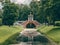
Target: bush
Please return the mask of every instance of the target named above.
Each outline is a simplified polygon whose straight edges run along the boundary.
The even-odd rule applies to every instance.
[[[0,27],[2,24],[2,19],[0,17]]]
[[[55,24],[55,26],[60,26],[60,21],[56,21]]]

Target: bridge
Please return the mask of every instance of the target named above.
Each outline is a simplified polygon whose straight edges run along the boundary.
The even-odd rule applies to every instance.
[[[18,21],[13,24],[16,25],[21,26],[21,25],[25,28],[35,28],[39,26],[41,24],[36,20],[34,20],[33,16],[30,12],[30,15],[28,15],[28,20],[24,21]]]
[[[35,28],[39,26],[40,24],[38,21],[34,20],[33,16],[30,12],[30,15],[28,15],[28,20],[27,20],[24,22],[22,24],[24,28]]]

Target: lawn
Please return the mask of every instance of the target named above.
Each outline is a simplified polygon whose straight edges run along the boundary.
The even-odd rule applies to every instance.
[[[0,43],[6,42],[4,41],[6,40],[13,35],[20,32],[22,29],[22,27],[12,26],[11,27],[5,26],[0,26]]]
[[[60,42],[60,26],[40,26],[42,27],[38,28],[39,31],[45,34],[54,41],[56,42]]]
[[[60,28],[53,28],[51,31],[47,32],[47,36],[54,40],[56,42],[60,42]]]
[[[10,26],[12,27],[4,26],[0,26],[0,43],[2,43],[6,41],[8,39],[13,35],[22,31],[23,28],[18,26]],[[44,26],[44,25],[40,27],[39,26],[38,30],[43,33],[45,34],[54,41],[56,42],[60,42],[60,27],[54,26],[56,27],[52,26]]]

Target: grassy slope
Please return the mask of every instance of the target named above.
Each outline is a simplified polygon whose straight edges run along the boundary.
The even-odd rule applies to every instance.
[[[53,28],[51,31],[47,32],[47,35],[52,39],[57,42],[60,42],[60,28]]]
[[[10,26],[12,27],[4,26],[0,26],[0,43],[2,43],[6,40],[11,36],[18,32],[20,32],[22,29],[22,27],[16,27]]]
[[[41,26],[39,29],[41,32],[46,33],[52,29],[53,28],[55,27],[51,26]]]
[[[48,37],[57,42],[60,42],[60,27],[55,27],[57,26],[53,27],[55,26],[43,26],[39,28],[38,28],[40,32],[45,33]]]

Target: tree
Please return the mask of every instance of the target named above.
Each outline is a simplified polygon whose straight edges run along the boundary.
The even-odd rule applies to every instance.
[[[0,27],[2,24],[2,19],[0,17]]]
[[[34,19],[41,23],[45,22],[44,21],[44,17],[43,14],[44,16],[42,5],[41,7],[40,1],[35,1],[37,2],[33,1],[32,1],[30,5],[32,11],[34,16]]]
[[[0,2],[3,2],[5,0],[0,0]]]
[[[37,2],[32,1],[30,5],[31,8],[34,14],[35,18],[35,19],[42,23],[47,23],[47,22],[51,24],[52,23],[53,25],[56,20],[60,20],[60,12],[59,14],[60,10],[60,0],[41,0],[39,1],[35,1]],[[47,18],[48,16],[49,18],[50,19]],[[49,20],[49,21],[48,22],[48,20]]]
[[[23,21],[28,19],[28,15],[30,14],[31,10],[27,5],[20,5],[19,11],[19,15],[18,20],[21,20],[19,21],[23,20]]]
[[[18,5],[15,4],[10,2],[11,1],[5,1],[3,9],[3,15],[2,20],[4,25],[10,25],[8,26],[12,25],[13,25],[13,24],[16,20],[18,17],[18,12],[19,14],[18,10],[18,8],[19,10]]]
[[[0,18],[2,18],[2,10],[0,8]]]
[[[54,24],[56,22],[54,21],[60,20],[59,16],[60,18],[59,14],[60,15],[59,11],[60,13],[60,0],[48,0],[50,1],[45,4],[46,6],[45,5],[45,10],[46,16],[50,18],[51,21],[49,22]]]

